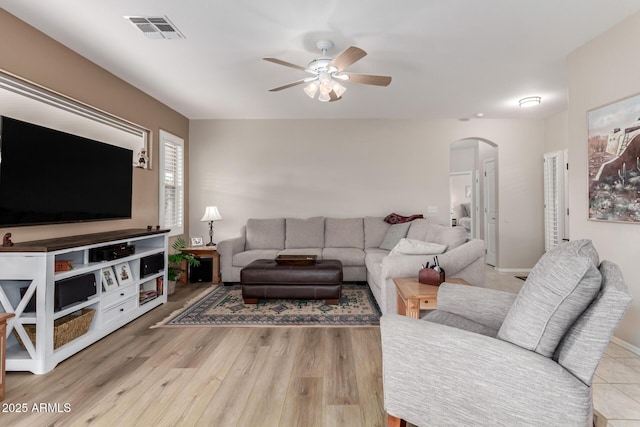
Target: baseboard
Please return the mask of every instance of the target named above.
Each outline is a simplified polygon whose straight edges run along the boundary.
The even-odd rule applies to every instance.
[[[611,342],[612,342],[618,345],[635,354],[640,356],[640,348],[633,345],[625,341],[614,336],[611,338]]]
[[[529,273],[531,270],[531,268],[501,268],[495,267],[495,270],[502,273]]]

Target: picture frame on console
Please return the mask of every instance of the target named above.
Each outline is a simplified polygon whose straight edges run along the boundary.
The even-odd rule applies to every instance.
[[[134,279],[131,271],[129,263],[126,261],[115,265],[114,268],[116,274],[117,280],[119,286],[125,286],[129,284],[133,283]]]
[[[199,236],[195,236],[197,237],[191,237],[191,246],[194,247],[202,246],[204,245],[203,241],[203,237]]]
[[[118,285],[117,281],[112,268],[110,267],[106,267],[101,270],[101,281],[104,291],[110,291],[116,289]]]

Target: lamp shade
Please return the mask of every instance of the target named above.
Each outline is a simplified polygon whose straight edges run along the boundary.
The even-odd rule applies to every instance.
[[[207,206],[205,210],[205,212],[201,220],[203,222],[222,220],[222,218],[218,209],[216,206]]]

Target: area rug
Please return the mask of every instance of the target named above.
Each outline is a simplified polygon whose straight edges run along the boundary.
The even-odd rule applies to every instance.
[[[343,326],[378,325],[381,313],[367,285],[351,284],[343,284],[341,297],[338,305],[327,305],[321,300],[259,300],[258,304],[244,304],[240,285],[226,286],[218,286],[201,298],[184,308],[178,314],[174,313],[154,327],[211,326]]]

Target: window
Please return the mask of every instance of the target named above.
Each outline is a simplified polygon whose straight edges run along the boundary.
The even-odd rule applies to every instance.
[[[159,197],[160,201],[159,223],[164,228],[171,229],[170,236],[180,235],[184,233],[184,143],[183,139],[162,130],[161,129],[159,134],[160,138],[160,193]]]

